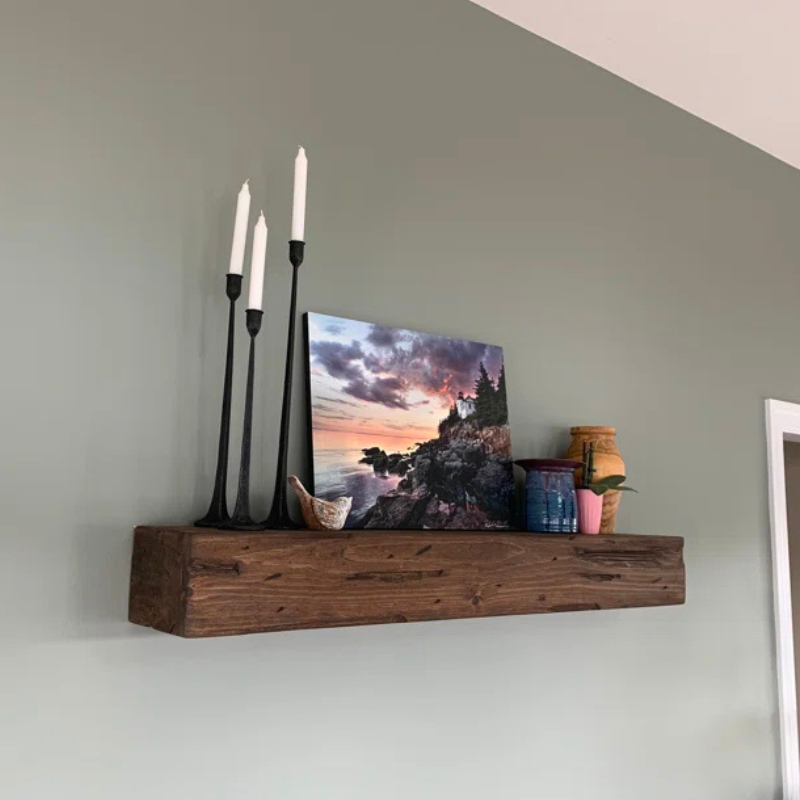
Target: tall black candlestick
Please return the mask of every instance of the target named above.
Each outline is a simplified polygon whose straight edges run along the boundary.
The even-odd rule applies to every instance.
[[[230,431],[231,405],[234,347],[235,304],[241,293],[242,275],[230,273],[226,277],[226,293],[229,300],[229,314],[226,361],[224,378],[222,408],[218,450],[218,460],[213,494],[207,514],[201,519],[194,522],[195,526],[217,528],[229,521],[226,494]]]
[[[250,343],[243,429],[240,468],[237,497],[233,516],[223,527],[230,530],[260,530],[264,527],[253,520],[250,515],[249,505],[250,497],[250,479],[253,395],[254,391],[255,340],[260,330],[263,314],[262,310],[248,309],[246,313],[247,319],[247,329],[250,335]]]
[[[279,530],[292,530],[301,527],[289,516],[287,500],[287,469],[294,355],[298,278],[299,268],[304,259],[305,242],[294,240],[289,242],[289,258],[293,268],[293,272],[287,346],[283,399],[277,468],[272,507],[267,519],[261,526],[266,529]]]

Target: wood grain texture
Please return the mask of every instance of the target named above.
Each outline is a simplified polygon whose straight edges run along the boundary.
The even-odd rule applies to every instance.
[[[140,527],[135,532],[129,617],[132,622],[190,638],[300,629],[582,610],[675,605],[685,602],[685,574],[682,538],[626,535],[598,536],[532,534],[511,532],[344,531],[336,533],[294,532],[241,533],[192,528]]]

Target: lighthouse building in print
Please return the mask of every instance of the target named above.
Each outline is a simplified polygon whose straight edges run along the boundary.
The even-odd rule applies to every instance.
[[[475,413],[476,407],[474,398],[470,396],[464,397],[463,392],[459,392],[456,402],[456,406],[459,417],[463,420]]]

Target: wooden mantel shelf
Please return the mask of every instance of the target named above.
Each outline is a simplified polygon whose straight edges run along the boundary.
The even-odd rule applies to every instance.
[[[130,622],[185,637],[205,637],[298,629],[569,611],[674,605],[685,602],[685,575],[682,538],[627,535],[588,536],[500,532],[346,531],[338,533],[292,532],[241,533],[184,527],[140,527],[135,530],[129,609]]]

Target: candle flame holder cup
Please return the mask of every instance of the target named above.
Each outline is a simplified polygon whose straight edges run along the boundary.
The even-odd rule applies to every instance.
[[[289,259],[293,269],[284,386],[278,459],[272,507],[268,516],[262,525],[262,529],[277,530],[295,530],[302,527],[289,516],[287,498],[287,477],[288,445],[290,422],[295,340],[298,282],[299,268],[304,260],[305,242],[292,239],[289,243]]]
[[[243,429],[240,467],[237,497],[233,517],[220,527],[230,530],[262,530],[264,526],[251,519],[249,506],[250,498],[250,480],[252,425],[254,382],[255,356],[255,341],[261,327],[263,311],[249,308],[246,312],[247,322],[247,329],[250,336],[250,343]]]
[[[242,284],[242,274],[228,273],[226,277],[226,294],[229,300],[229,315],[226,359],[223,388],[223,394],[216,474],[211,503],[205,516],[193,524],[199,527],[219,528],[229,521],[226,492],[229,450],[233,369],[234,351],[235,305],[241,294]]]

